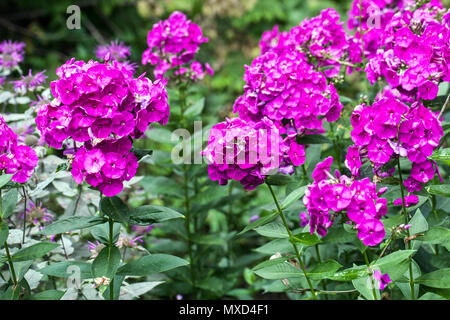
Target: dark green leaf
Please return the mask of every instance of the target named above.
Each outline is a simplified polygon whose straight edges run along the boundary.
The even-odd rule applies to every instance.
[[[14,174],[2,174],[4,175],[0,175],[0,189],[10,181],[13,175]]]
[[[91,268],[93,277],[96,278],[105,277],[111,279],[115,274],[118,267],[120,263],[121,258],[120,251],[117,247],[113,246],[114,247],[104,247],[100,252],[93,262]]]
[[[15,261],[22,261],[33,260],[41,257],[48,253],[60,245],[55,243],[49,242],[40,242],[28,247],[22,249],[18,251],[12,255],[12,260]]]
[[[442,196],[449,197],[450,197],[450,185],[446,184],[442,184],[440,185],[433,185],[426,187],[426,189],[428,192],[428,193]]]
[[[17,188],[13,188],[8,191],[2,195],[2,204],[1,211],[2,215],[1,217],[2,219],[6,219],[12,215],[16,206],[18,198],[18,190]]]
[[[155,205],[147,205],[131,210],[129,217],[129,222],[133,224],[142,225],[146,225],[178,218],[184,218],[184,216],[178,212],[172,209],[166,207]]]
[[[429,273],[423,275],[417,279],[416,278],[416,282],[424,285],[429,287],[438,288],[450,288],[450,268],[447,268],[439,270]]]
[[[179,267],[184,266],[189,264],[188,261],[175,256],[164,254],[152,254],[140,258],[124,265],[117,270],[117,275],[144,276],[151,274],[158,273],[170,270]]]
[[[249,224],[239,233],[237,234],[239,235],[243,234],[248,231],[254,229],[258,227],[266,224],[274,220],[278,215],[279,214],[275,212],[268,215],[261,217],[258,219]]]
[[[316,234],[312,234],[309,232],[305,232],[297,234],[291,238],[291,241],[295,243],[300,244],[304,246],[311,246],[320,243],[321,241]]]
[[[80,280],[92,278],[91,268],[91,264],[86,262],[76,261],[64,261],[62,262],[54,263],[39,270],[40,273],[47,275],[56,277],[67,278],[71,276],[75,277],[79,277]]]
[[[64,218],[59,220],[48,226],[43,230],[42,229],[41,234],[46,235],[51,235],[64,233],[69,231],[87,228],[100,224],[105,222],[105,219],[100,217],[73,216],[73,217]]]
[[[100,206],[100,210],[106,215],[118,222],[128,222],[130,211],[126,204],[118,197],[114,196],[115,197],[105,197],[101,199]]]
[[[290,183],[292,183],[292,177],[285,175],[278,174],[276,175],[269,175],[265,178],[265,182],[270,185],[281,186],[286,185]]]
[[[47,290],[35,294],[30,297],[30,300],[59,300],[63,297],[64,293],[63,291],[55,290]]]
[[[297,137],[297,143],[302,144],[318,144],[331,143],[331,140],[324,136],[320,134],[312,134],[310,135],[306,135],[302,137]]]

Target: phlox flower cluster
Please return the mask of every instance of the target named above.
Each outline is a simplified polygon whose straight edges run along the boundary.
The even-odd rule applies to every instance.
[[[5,40],[0,43],[0,69],[11,69],[16,67],[23,61],[24,57],[24,53],[25,43],[21,42],[14,42],[10,40]]]
[[[328,83],[324,75],[314,70],[312,66],[298,56],[302,54],[293,50],[283,55],[278,55],[274,52],[270,51],[254,59],[250,67],[246,65],[244,94],[237,99],[234,106],[234,113],[239,112],[239,117],[246,121],[258,121],[265,117],[275,122],[280,129],[280,134],[287,134],[291,139],[301,135],[324,132],[323,125],[323,119],[330,121],[336,121],[339,117],[342,106],[334,86]]]
[[[379,197],[387,188],[381,188],[377,193],[376,185],[367,178],[360,180],[353,179],[341,174],[337,169],[334,176],[330,173],[330,169],[333,159],[332,157],[328,157],[317,165],[312,175],[314,179],[314,183],[308,186],[303,201],[308,211],[309,217],[309,224],[311,233],[317,232],[320,236],[325,236],[328,229],[339,215],[349,219],[349,222],[354,224],[357,230],[358,237],[365,245],[372,246],[379,244],[384,238],[385,234],[384,225],[380,220],[387,212],[387,200]]]
[[[437,96],[439,82],[444,81],[450,81],[449,65],[450,61],[450,27],[430,9],[420,9],[413,11],[402,11],[395,13],[385,27],[377,32],[374,36],[379,42],[373,47],[377,49],[370,58],[365,70],[369,81],[373,84],[382,76],[391,88],[396,88],[404,94],[413,98],[431,100]],[[446,15],[450,18],[450,12]]]
[[[41,106],[36,119],[37,126],[48,145],[58,149],[71,143],[73,156],[72,175],[77,183],[81,183],[84,179],[91,185],[98,188],[105,196],[113,196],[122,190],[124,180],[130,180],[135,174],[138,165],[137,160],[132,151],[132,140],[142,137],[148,126],[155,121],[163,125],[167,123],[169,116],[169,106],[167,100],[167,92],[159,80],[154,82],[142,76],[135,78],[123,65],[116,61],[102,63],[94,61],[84,62],[71,59],[55,71],[60,79],[51,82],[51,90],[55,98],[51,103]]]
[[[149,31],[147,39],[148,47],[144,52],[142,58],[142,65],[149,63],[155,67],[154,72],[156,79],[163,79],[167,80],[166,74],[169,70],[173,70],[175,75],[179,76],[183,79],[193,79],[191,80],[201,79],[207,74],[213,75],[213,71],[207,62],[203,67],[200,62],[194,61],[195,55],[201,44],[207,42],[208,38],[204,37],[201,29],[198,25],[187,19],[186,15],[178,11],[174,11],[167,20],[163,20],[153,25],[153,29]]]
[[[263,183],[265,176],[276,173],[284,161],[284,156],[289,148],[284,142],[280,135],[278,130],[271,120],[264,118],[258,122],[247,122],[239,118],[226,119],[227,120],[212,127],[209,138],[208,145],[202,153],[208,163],[208,169],[209,177],[214,181],[219,181],[219,185],[226,185],[230,179],[239,181],[243,185],[246,190],[252,190],[257,186]],[[299,156],[304,156],[304,150],[300,149]]]
[[[416,102],[409,106],[392,97],[386,96],[375,102],[372,106],[360,105],[355,108],[351,117],[352,128],[351,137],[356,146],[350,147],[346,164],[356,177],[361,163],[359,156],[367,157],[377,168],[389,162],[391,158],[402,157],[407,157],[412,163],[411,178],[405,181],[409,190],[420,189],[420,183],[426,183],[434,177],[435,171],[434,165],[428,158],[439,144],[439,140],[443,135],[443,130],[436,114],[423,106],[420,102]]]
[[[33,173],[34,169],[38,163],[38,157],[34,149],[26,145],[19,145],[17,134],[12,131],[5,122],[4,118],[0,114],[0,173],[13,174],[11,180],[20,183],[25,183],[30,178]]]

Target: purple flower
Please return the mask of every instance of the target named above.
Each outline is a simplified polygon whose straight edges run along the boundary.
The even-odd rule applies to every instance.
[[[387,273],[383,275],[381,273],[379,270],[375,270],[373,274],[373,276],[379,285],[379,289],[382,290],[384,290],[388,283],[391,283],[392,281]]]
[[[411,173],[411,177],[416,180],[423,183],[426,183],[433,178],[435,173],[435,169],[432,162],[428,160],[425,161],[420,163],[413,163],[412,166]]]
[[[259,219],[260,218],[259,215],[253,215],[251,218],[250,216],[249,223],[251,223]]]
[[[308,224],[309,220],[309,218],[306,212],[300,212],[299,216],[300,222],[300,227],[304,227]]]
[[[419,200],[417,195],[409,195],[404,197],[405,199],[405,207],[409,207],[418,203],[418,199]],[[398,198],[400,199],[397,199],[392,203],[396,206],[401,206],[403,205],[403,201],[402,198]]]
[[[141,138],[152,122],[158,122],[162,125],[166,125],[170,113],[167,93],[161,81],[153,82],[143,76],[133,79],[133,72],[124,66],[123,62],[113,60],[101,63],[92,60],[88,62],[77,61],[73,58],[55,70],[60,79],[51,82],[51,89],[55,99],[51,102],[40,106],[36,120],[37,127],[44,139],[50,146],[59,149],[77,142],[78,147],[74,155],[71,172],[76,182],[81,183],[85,180],[89,185],[99,188],[106,196],[113,196],[122,190],[124,180],[129,181],[136,173],[138,161],[131,151],[133,139]]]
[[[19,93],[24,94],[28,91],[35,91],[38,87],[44,83],[47,76],[43,73],[45,73],[45,70],[40,72],[33,75],[30,69],[28,75],[22,76],[20,80],[12,81],[10,82],[14,84],[14,90]]]
[[[0,43],[0,67],[4,69],[11,69],[17,67],[19,63],[23,61],[24,57],[24,53],[25,43],[21,42],[14,42],[10,40],[5,40]]]
[[[316,165],[316,167],[313,172],[312,175],[313,179],[317,182],[321,181],[322,180],[327,179],[328,175],[325,173],[330,171],[330,168],[333,161],[333,157],[329,156],[324,160]]]
[[[345,166],[351,171],[352,176],[359,177],[360,173],[360,169],[361,165],[362,165],[359,150],[360,149],[356,146],[349,146],[347,153],[345,162]]]
[[[359,239],[364,243],[364,245],[370,246],[374,246],[382,242],[384,238],[385,234],[384,226],[382,222],[376,219],[368,219],[363,221],[357,225],[358,235]]]
[[[131,54],[131,52],[130,47],[123,44],[124,43],[117,40],[113,41],[111,41],[111,43],[107,45],[99,45],[96,49],[95,54],[97,58],[104,60],[110,60],[106,58],[108,57],[110,58],[110,59],[119,61],[127,59]]]

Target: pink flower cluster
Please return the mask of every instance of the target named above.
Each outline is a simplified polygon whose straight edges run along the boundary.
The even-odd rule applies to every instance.
[[[38,157],[35,151],[31,147],[24,145],[18,145],[18,137],[8,126],[2,116],[0,114],[0,173],[14,174],[10,180],[20,183],[25,183],[31,176],[38,163]]]
[[[167,100],[167,93],[160,81],[152,82],[146,77],[133,78],[131,73],[119,61],[101,63],[94,61],[84,62],[71,59],[55,71],[61,79],[51,82],[52,92],[55,98],[52,102],[41,107],[36,118],[37,126],[45,140],[50,146],[58,149],[62,148],[65,141],[72,139],[75,156],[72,166],[72,173],[77,183],[81,183],[84,177],[89,184],[100,189],[107,196],[112,196],[122,191],[123,180],[130,180],[135,174],[137,167],[137,159],[131,152],[132,140],[141,137],[152,122],[158,122],[163,125],[167,123],[169,116],[169,106]]]
[[[450,29],[441,21],[437,17],[434,10],[430,9],[420,9],[413,12],[409,11],[398,12],[394,15],[383,29],[377,29],[375,37],[377,40],[376,51],[372,50],[373,54],[370,58],[365,70],[369,80],[373,85],[380,77],[384,77],[391,88],[396,88],[406,95],[416,99],[431,100],[437,96],[438,90],[438,84],[442,81],[450,81]]]
[[[348,219],[355,224],[359,238],[365,245],[372,246],[379,244],[384,238],[385,234],[384,225],[380,220],[387,212],[387,200],[379,197],[387,188],[381,188],[377,193],[376,185],[367,178],[360,180],[355,180],[341,174],[336,170],[334,177],[330,172],[333,157],[329,157],[317,165],[313,173],[314,183],[308,186],[303,201],[308,211],[310,217],[309,224],[311,233],[317,232],[320,236],[325,236],[327,231],[339,214],[345,214]]]
[[[239,112],[239,117],[247,121],[258,121],[265,117],[275,122],[280,129],[280,134],[287,134],[291,139],[301,135],[324,132],[323,125],[324,118],[328,121],[336,121],[339,117],[342,106],[333,84],[328,84],[324,75],[314,70],[312,66],[303,59],[301,53],[293,51],[278,56],[275,52],[270,51],[254,59],[250,67],[246,65],[244,94],[237,99],[234,106],[234,113]]]
[[[187,19],[186,15],[178,11],[174,11],[167,20],[163,20],[153,25],[153,29],[149,31],[147,39],[148,49],[144,51],[142,58],[142,65],[149,63],[155,67],[154,74],[157,79],[163,79],[169,70],[173,69],[175,75],[182,76],[194,80],[203,78],[207,73],[212,75],[213,71],[208,63],[204,64],[204,69],[199,62],[193,60],[201,44],[207,42],[208,38],[203,37],[202,30],[198,25]]]
[[[18,64],[22,62],[24,58],[24,53],[25,43],[21,42],[14,42],[10,40],[5,40],[0,43],[0,68],[7,69],[11,69],[18,66]]]
[[[419,102],[415,102],[409,107],[395,98],[386,96],[378,100],[371,106],[359,105],[354,110],[351,119],[353,128],[351,136],[356,147],[350,147],[347,162],[349,168],[356,177],[362,161],[357,161],[359,154],[367,158],[377,167],[386,164],[394,157],[406,157],[412,162],[411,179],[416,181],[406,180],[409,185],[413,184],[415,188],[420,187],[419,182],[425,183],[433,178],[435,171],[434,165],[428,158],[439,145],[439,141],[443,134],[443,130],[436,114],[425,107]]]
[[[283,162],[285,154],[289,148],[284,142],[280,136],[278,130],[271,120],[265,118],[260,121],[255,123],[246,121],[238,118],[232,118],[216,125],[211,129],[209,138],[208,145],[202,153],[205,157],[208,164],[208,169],[209,177],[214,181],[219,181],[219,185],[226,185],[229,179],[237,180],[243,185],[246,190],[252,190],[257,186],[263,183],[265,176],[276,173]],[[298,156],[304,156],[304,149],[298,151]]]

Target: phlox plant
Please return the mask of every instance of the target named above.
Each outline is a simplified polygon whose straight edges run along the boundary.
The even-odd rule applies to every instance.
[[[216,76],[203,47],[214,43],[204,35],[200,22],[177,10],[148,29],[145,51],[139,52],[140,64],[133,62],[132,47],[117,39],[97,45],[90,60],[84,61],[74,56],[58,67],[51,83],[47,83],[47,71],[22,73],[21,65],[26,57],[26,44],[8,39],[0,43],[0,255],[0,299],[238,299],[278,298],[323,300],[334,299],[450,299],[450,236],[448,216],[450,211],[449,148],[450,11],[438,0],[353,0],[345,18],[330,7],[284,31],[277,25],[261,34],[258,53],[243,69],[242,89],[229,103],[231,107],[218,117],[210,99],[208,85]],[[175,153],[183,159],[182,163],[173,161]],[[377,8],[376,20],[371,14]]]

